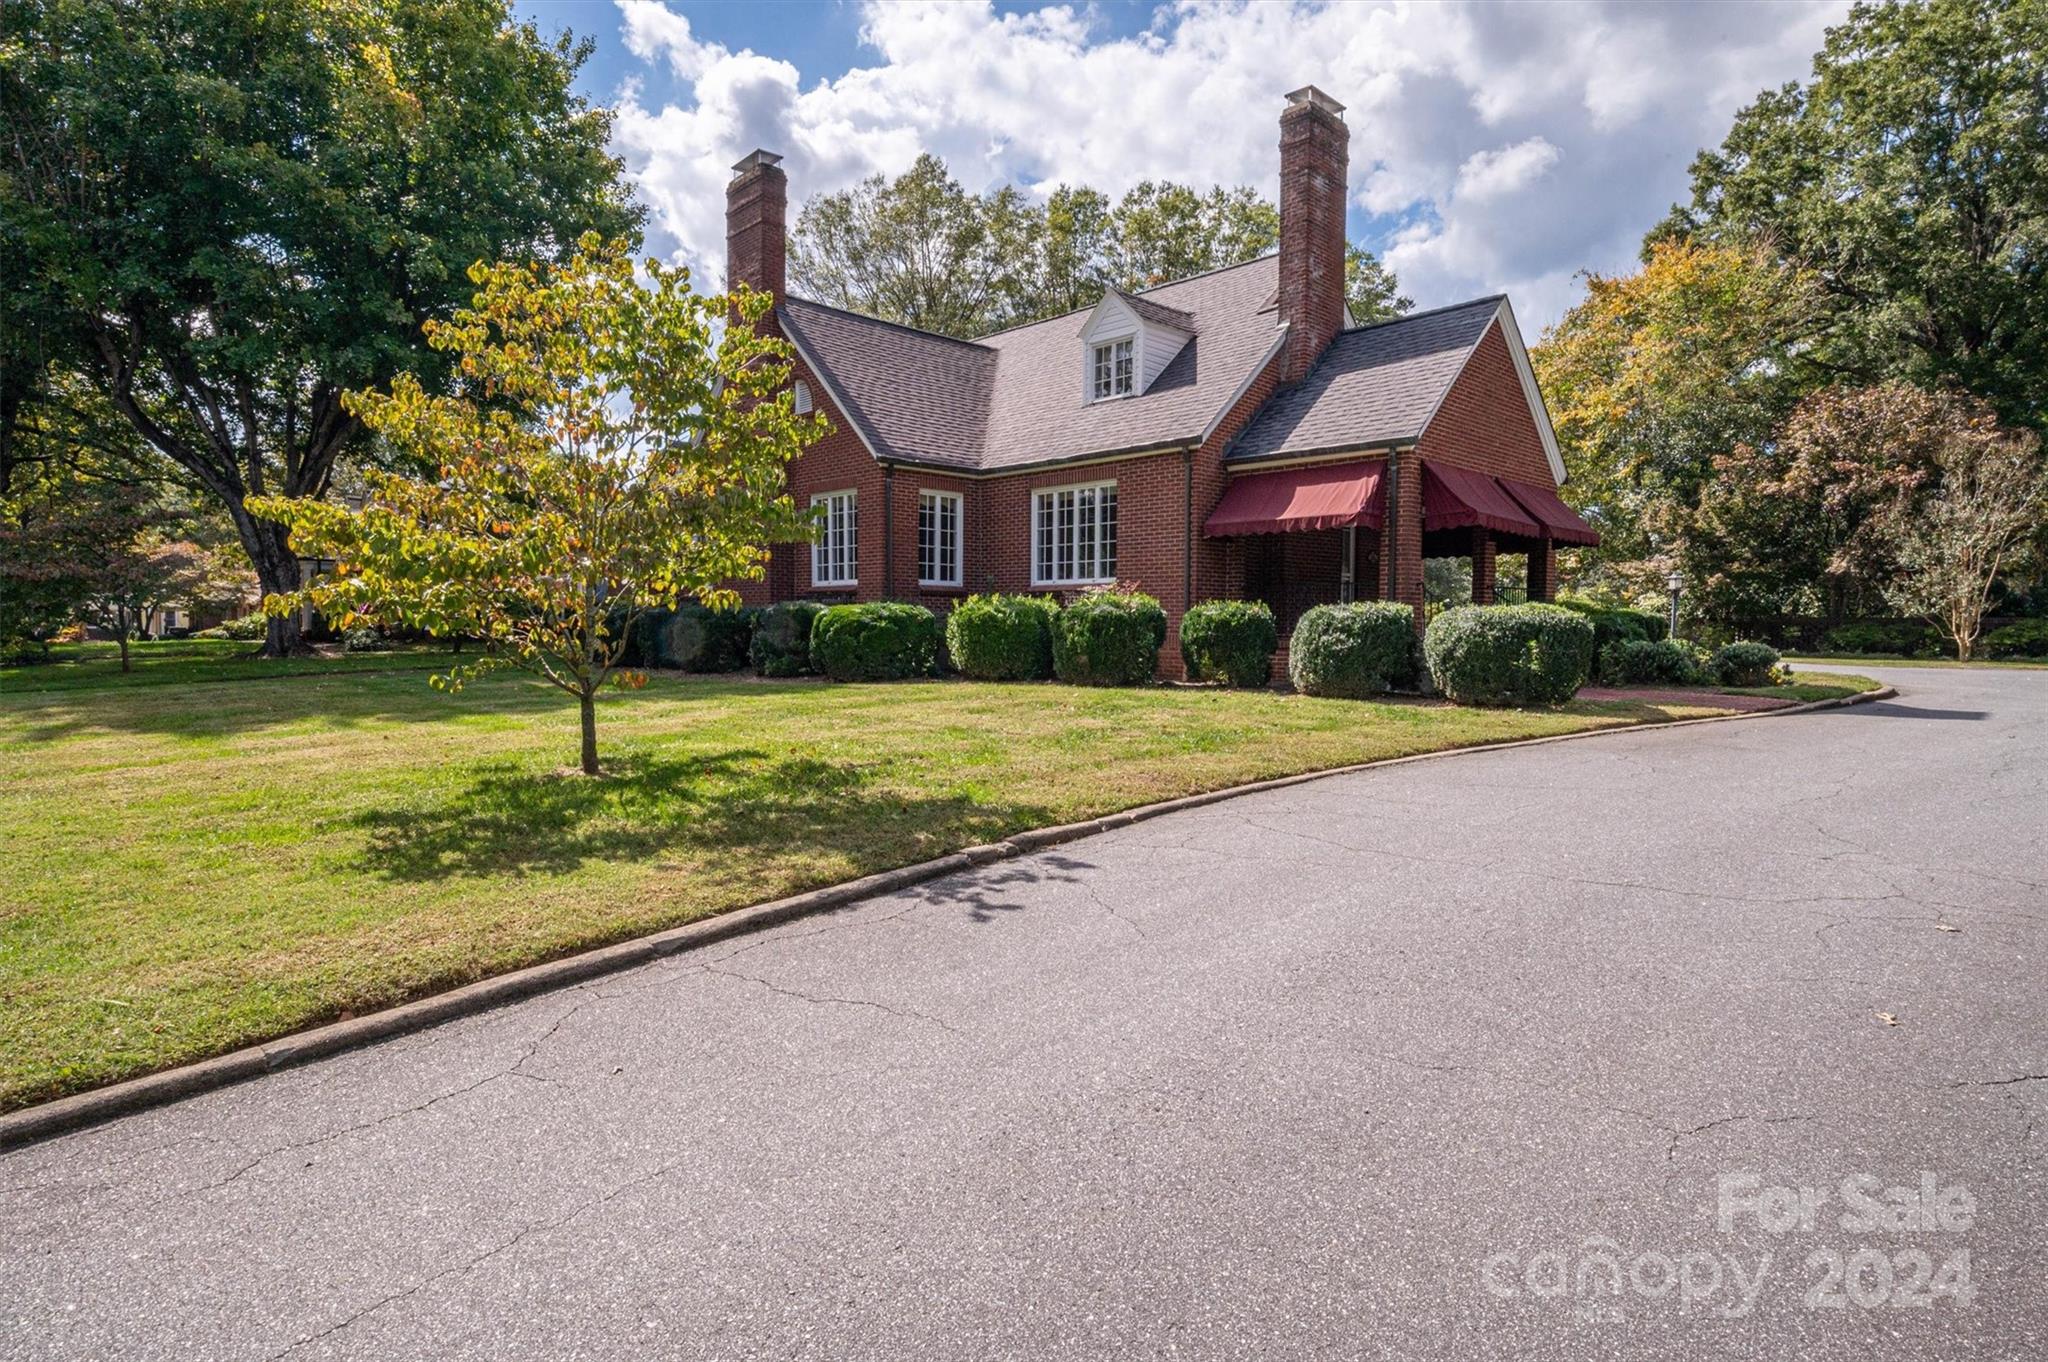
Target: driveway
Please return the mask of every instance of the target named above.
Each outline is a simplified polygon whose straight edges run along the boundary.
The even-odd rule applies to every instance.
[[[0,1159],[0,1358],[1252,1357],[2034,1359],[2048,1354],[2048,981],[2041,921],[2048,883],[2048,672],[1913,670],[1891,672],[1902,698],[1849,710],[1617,736],[1419,763],[1293,787],[1131,827],[24,1149]]]

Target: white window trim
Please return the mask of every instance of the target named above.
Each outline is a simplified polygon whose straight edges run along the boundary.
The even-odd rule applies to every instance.
[[[1115,575],[1062,579],[1042,575],[1040,562],[1038,533],[1041,498],[1072,491],[1091,490],[1116,492],[1118,484],[1114,478],[1032,488],[1029,506],[1029,546],[1031,583],[1034,588],[1052,588],[1084,587],[1114,584],[1118,579]],[[1100,502],[1098,497],[1096,561],[1099,565],[1102,560]],[[1119,499],[1118,529],[1120,538],[1122,506]]]
[[[924,498],[930,497],[952,502],[954,519],[953,564],[954,573],[950,578],[926,577],[922,570],[922,529],[920,524],[919,563],[918,585],[923,586],[957,588],[963,585],[964,577],[964,496],[960,492],[938,488],[918,488],[918,508],[921,521]]]
[[[1092,340],[1086,349],[1086,389],[1090,403],[1128,399],[1139,395],[1141,376],[1140,349],[1137,333]],[[1095,389],[1096,354],[1100,349],[1111,349],[1111,386],[1114,387],[1114,347],[1127,343],[1131,348],[1131,386],[1129,391],[1120,393],[1113,391],[1098,396]]]
[[[822,574],[828,566],[829,526],[825,528],[824,537],[813,541],[811,559],[811,586],[819,588],[853,587],[858,585],[858,529],[857,488],[846,488],[814,494],[809,501],[812,507],[826,506],[829,512],[830,503],[836,498],[845,497],[848,501],[850,541],[847,558],[853,574],[844,578],[834,578]]]

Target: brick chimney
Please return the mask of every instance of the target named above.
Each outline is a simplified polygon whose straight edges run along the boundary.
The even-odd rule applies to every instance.
[[[1281,382],[1299,382],[1343,325],[1345,234],[1349,132],[1342,118],[1343,106],[1312,85],[1290,93],[1280,121],[1281,170],[1278,317],[1289,326]]]
[[[727,192],[727,288],[743,283],[755,289],[772,293],[779,302],[786,292],[786,227],[787,175],[779,166],[781,155],[757,149],[736,163]]]

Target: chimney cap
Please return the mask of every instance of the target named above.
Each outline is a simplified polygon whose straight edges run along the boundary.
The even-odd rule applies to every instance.
[[[740,160],[734,164],[733,169],[736,173],[742,175],[757,168],[773,167],[783,159],[782,155],[762,149],[757,149],[750,152]]]
[[[1330,96],[1313,85],[1307,85],[1287,94],[1286,98],[1290,106],[1309,105],[1340,117],[1345,107]]]

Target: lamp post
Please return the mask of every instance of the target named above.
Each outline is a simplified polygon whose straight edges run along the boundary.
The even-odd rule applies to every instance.
[[[1678,637],[1679,602],[1684,581],[1682,574],[1674,569],[1667,576],[1666,583],[1669,594],[1669,606],[1668,637],[1675,641]]]

